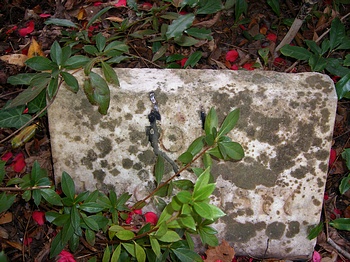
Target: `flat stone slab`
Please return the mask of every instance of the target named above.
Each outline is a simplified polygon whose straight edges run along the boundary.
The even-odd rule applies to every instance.
[[[220,121],[234,108],[239,107],[241,112],[237,127],[229,134],[233,141],[241,143],[245,151],[245,158],[238,162],[215,162],[212,171],[218,184],[212,201],[227,213],[215,226],[219,232],[218,237],[230,242],[237,254],[263,258],[273,257],[294,259],[311,257],[316,240],[310,241],[306,238],[310,229],[318,224],[321,212],[337,99],[333,83],[328,76],[314,73],[288,74],[264,71],[194,70],[115,69],[119,77],[120,88],[111,85],[111,102],[108,115],[102,116],[89,103],[82,92],[75,95],[64,88],[60,90],[56,100],[49,110],[49,119],[53,160],[56,178],[59,182],[63,170],[74,177],[78,190],[113,189],[119,194],[128,191],[136,196],[134,201],[142,199],[154,188],[153,170],[156,158],[146,135],[146,128],[149,124],[148,115],[153,107],[148,94],[154,90],[161,117],[159,124],[161,135],[159,147],[174,160],[184,152],[192,141],[203,133],[200,112],[201,107],[207,111],[212,107],[216,108]],[[172,168],[167,168],[170,176]],[[191,176],[185,173],[183,177]]]

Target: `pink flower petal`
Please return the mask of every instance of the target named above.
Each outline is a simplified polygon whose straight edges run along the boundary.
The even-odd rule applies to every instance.
[[[42,225],[45,223],[45,213],[41,211],[33,211],[32,216],[33,220],[37,222],[37,224],[41,226]]]
[[[12,152],[8,151],[10,152],[7,152],[1,157],[1,161],[2,160],[6,162],[13,156]]]
[[[242,66],[242,67],[247,70],[250,71],[254,70],[256,68],[253,67],[253,63],[247,63]]]
[[[73,255],[69,252],[64,250],[58,255],[58,259],[57,262],[76,262],[76,260],[75,260]]]
[[[184,58],[179,61],[179,62],[182,68],[183,67],[184,67],[188,59],[189,58]]]
[[[158,216],[153,212],[147,212],[144,214],[145,220],[147,223],[151,223],[152,225],[156,225],[158,221]]]
[[[126,6],[126,0],[119,0],[117,4],[114,5],[115,7]]]
[[[231,66],[231,70],[238,70],[239,69],[238,65],[235,64]]]
[[[95,6],[99,6],[103,3],[99,1],[97,2],[96,2],[92,5]]]
[[[27,24],[27,27],[25,28],[19,29],[19,32],[20,36],[24,37],[25,36],[33,32],[34,31],[34,27],[35,25],[33,21],[29,21]]]
[[[336,159],[337,155],[336,150],[332,148],[330,152],[329,165],[330,166],[332,166]]]
[[[51,14],[48,14],[45,13],[38,15],[42,18],[46,18],[51,17]]]
[[[21,151],[20,153],[17,154],[13,160],[13,162],[10,166],[12,167],[14,171],[19,173],[23,171],[26,166],[24,155]]]
[[[226,60],[230,62],[235,62],[239,56],[238,52],[235,50],[230,50],[232,51],[228,51],[226,55]]]
[[[153,6],[151,3],[147,2],[146,2],[142,4],[142,8],[146,10],[150,10]]]
[[[317,251],[315,251],[313,252],[312,261],[315,262],[321,262],[322,257],[321,256]]]

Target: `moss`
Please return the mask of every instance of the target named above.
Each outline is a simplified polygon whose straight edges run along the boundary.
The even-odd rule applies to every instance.
[[[287,227],[286,237],[288,238],[292,238],[296,236],[298,233],[299,235],[300,229],[300,223],[297,221],[292,221],[288,223],[288,229]]]
[[[104,137],[98,142],[96,144],[97,150],[98,148],[100,152],[99,157],[102,158],[103,158],[109,154],[112,150],[112,145],[111,147],[112,142],[110,138]]]
[[[278,222],[274,222],[270,224],[269,224],[266,229],[266,235],[267,235],[269,239],[279,239],[283,236],[286,226],[284,223]]]

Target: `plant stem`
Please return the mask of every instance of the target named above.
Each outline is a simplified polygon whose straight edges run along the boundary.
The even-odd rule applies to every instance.
[[[48,189],[52,187],[53,186],[36,186],[32,187],[23,189],[18,187],[0,187],[0,191],[6,191],[15,192],[31,190],[44,189]]]

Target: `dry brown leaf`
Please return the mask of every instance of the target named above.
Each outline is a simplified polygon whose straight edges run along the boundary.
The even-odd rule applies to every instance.
[[[87,16],[87,14],[84,8],[82,7],[81,7],[76,17],[77,17],[77,19],[81,21],[81,20],[85,20]]]
[[[204,27],[209,28],[213,26],[219,19],[221,15],[221,12],[218,12],[213,18],[209,20],[203,21],[196,23],[193,24],[193,26],[198,27]]]
[[[0,238],[7,239],[8,239],[9,235],[7,230],[4,228],[0,226]]]
[[[234,257],[235,253],[234,249],[231,247],[227,241],[223,240],[221,244],[219,246],[213,247],[209,247],[209,248],[206,252],[206,254],[207,258],[203,261],[210,262],[214,262],[218,260],[220,260],[223,262],[231,262]]]
[[[12,54],[10,55],[6,55],[0,56],[0,58],[1,60],[6,62],[10,64],[17,65],[22,67],[25,66],[24,62],[29,58],[26,55],[22,54]]]
[[[123,20],[125,19],[114,16],[111,16],[113,17],[107,17],[106,19],[113,22],[118,22],[119,23],[123,22]]]
[[[13,218],[12,213],[8,212],[4,214],[5,215],[0,216],[0,224],[4,224],[12,222]]]
[[[37,56],[41,56],[45,57],[45,55],[39,43],[33,38],[32,37],[31,43],[28,50],[28,58],[31,58]]]

